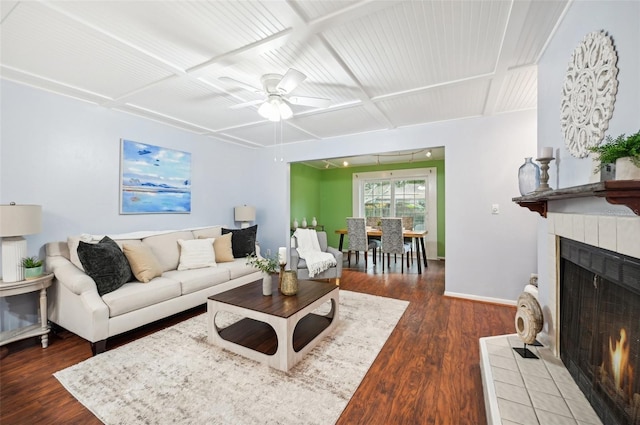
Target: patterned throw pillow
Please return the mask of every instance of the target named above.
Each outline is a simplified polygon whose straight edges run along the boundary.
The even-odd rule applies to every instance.
[[[109,237],[105,236],[99,243],[95,244],[80,241],[77,250],[78,256],[86,273],[95,281],[99,295],[101,296],[117,289],[126,283],[132,280],[132,272],[127,259],[117,244]]]

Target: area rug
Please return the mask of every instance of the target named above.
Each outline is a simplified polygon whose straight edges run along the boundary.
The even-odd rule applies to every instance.
[[[211,345],[207,343],[206,313],[87,360],[53,374],[63,386],[98,418],[106,424],[317,424],[322,425],[335,423],[407,307],[409,302],[399,300],[340,290],[339,325],[287,373],[282,372]]]

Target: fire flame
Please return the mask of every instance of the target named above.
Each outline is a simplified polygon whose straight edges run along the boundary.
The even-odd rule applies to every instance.
[[[625,328],[620,328],[620,340],[615,340],[615,349],[611,337],[609,339],[609,350],[611,362],[611,367],[616,387],[619,390],[623,390],[623,386],[626,382],[627,386],[632,376],[632,369],[630,365],[628,365],[629,351],[629,345],[627,339],[627,334]]]

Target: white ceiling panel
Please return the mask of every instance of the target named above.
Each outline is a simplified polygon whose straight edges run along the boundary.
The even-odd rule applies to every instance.
[[[256,114],[260,103],[267,98],[260,80],[267,73],[285,74],[292,67],[307,76],[289,95],[330,99],[328,108],[292,105],[294,117],[284,124],[283,144],[498,113],[536,107],[536,64],[569,4],[568,0],[285,0],[111,1],[107,0],[75,1],[0,1],[0,77],[175,126],[222,141],[250,147],[271,146],[274,125]],[[219,78],[228,77],[244,83],[239,85]],[[286,103],[288,94],[274,93]],[[237,107],[250,101],[256,102],[251,106]]]
[[[394,98],[376,103],[397,127],[413,125],[425,122],[431,122],[447,120],[463,117],[481,116],[490,84],[488,80],[480,80],[461,84],[430,89],[410,96]]]
[[[300,10],[305,20],[313,20],[333,13],[359,3],[359,0],[348,0],[326,1],[312,1],[305,0],[301,1],[292,1],[296,8]]]
[[[417,89],[445,81],[457,80],[493,72],[500,51],[501,41],[508,15],[510,2],[501,1],[463,2],[459,1],[445,2],[426,2],[411,1],[397,3],[392,7],[343,26],[328,31],[325,37],[343,59],[372,97]]]
[[[266,38],[285,29],[287,24],[291,20],[275,9],[271,10],[261,3],[244,1],[231,2],[177,1],[164,1],[140,2],[132,1],[98,2],[71,1],[55,3],[55,7],[120,39],[129,41],[143,51],[167,61],[184,70],[202,63],[214,57]]]
[[[302,115],[295,118],[295,123],[305,130],[321,138],[326,138],[333,137],[345,134],[354,134],[385,129],[363,106],[354,106],[356,107],[345,108],[320,112],[314,114]]]
[[[2,63],[25,73],[40,76],[76,88],[106,96],[114,97],[169,76],[169,72],[121,47],[119,43],[106,39],[99,34],[36,2],[21,2],[11,13],[2,25],[1,31]]]
[[[496,113],[505,112],[517,110],[532,109],[536,108],[537,102],[537,69],[534,67],[524,69],[510,72],[506,77],[501,87],[496,106]]]
[[[132,105],[124,104],[113,108],[120,111],[155,121],[168,124],[168,125],[186,130],[198,134],[207,134],[209,131],[205,128],[185,122],[173,117],[160,114],[156,112]]]
[[[167,81],[151,90],[143,91],[127,98],[127,103],[143,108],[154,111],[214,130],[220,130],[228,127],[241,125],[249,119],[255,121],[263,121],[264,119],[258,116],[254,108],[232,109],[228,108],[236,102],[229,100],[229,96],[193,79],[186,77],[178,77]]]
[[[277,143],[290,143],[316,139],[308,133],[303,131],[296,127],[295,123],[289,121],[280,125],[280,123],[269,122],[265,122],[258,124],[230,130],[222,132],[221,134],[241,140],[250,142],[253,144],[261,146],[272,146]]]
[[[530,3],[528,12],[519,38],[517,44],[518,48],[514,56],[510,65],[514,67],[527,65],[536,63],[544,47],[548,40],[548,36],[552,31],[562,17],[567,5],[565,1],[539,0]]]

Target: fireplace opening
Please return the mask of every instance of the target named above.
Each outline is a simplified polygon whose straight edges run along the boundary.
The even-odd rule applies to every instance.
[[[605,425],[640,425],[640,260],[568,239],[560,238],[560,355],[563,362]]]

